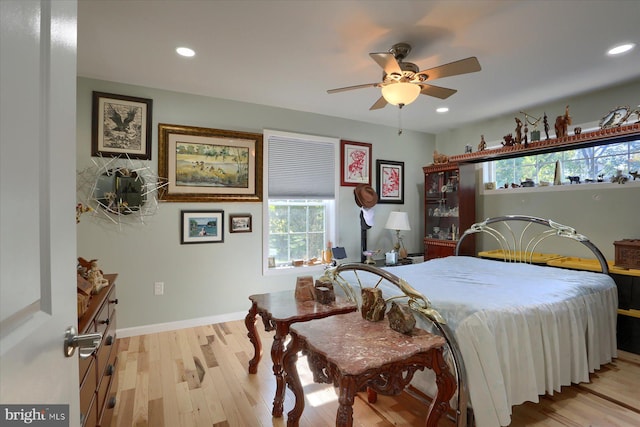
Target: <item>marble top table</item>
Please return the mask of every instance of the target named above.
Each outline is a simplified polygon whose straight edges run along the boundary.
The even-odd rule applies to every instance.
[[[378,393],[389,395],[397,395],[409,384],[415,372],[426,367],[434,371],[438,388],[436,398],[432,401],[426,421],[427,427],[436,427],[439,419],[450,408],[449,402],[456,389],[456,381],[443,357],[443,349],[446,343],[444,338],[416,328],[409,336],[390,329],[387,319],[375,322],[363,319],[359,311],[330,317],[302,324],[291,325],[290,332],[292,339],[283,357],[286,381],[295,396],[294,408],[288,413],[287,426],[298,426],[304,407],[304,396],[296,366],[298,352],[303,351],[307,356],[315,380],[335,384],[339,393],[339,406],[336,417],[336,426],[348,427],[353,425],[353,405],[356,392],[367,387]]]
[[[262,345],[255,326],[257,315],[261,316],[266,331],[275,330],[274,338],[271,349],[271,355],[273,363],[273,371],[276,378],[276,393],[273,405],[272,416],[277,417],[282,416],[285,391],[284,386],[284,373],[282,364],[284,348],[284,341],[289,333],[290,325],[297,322],[305,322],[330,316],[356,311],[357,305],[341,297],[337,296],[335,301],[330,304],[322,304],[315,301],[307,301],[301,302],[296,300],[294,290],[253,295],[248,298],[253,302],[245,319],[249,339],[254,347],[254,356],[249,362],[249,374],[255,374],[262,355]]]

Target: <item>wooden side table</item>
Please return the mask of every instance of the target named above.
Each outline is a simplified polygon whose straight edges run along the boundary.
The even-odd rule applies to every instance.
[[[356,311],[358,305],[338,296],[334,302],[326,305],[313,301],[298,302],[295,298],[295,292],[292,290],[279,292],[252,295],[248,298],[253,302],[245,319],[249,339],[254,347],[254,357],[250,360],[248,369],[250,374],[257,373],[258,364],[262,355],[262,345],[255,326],[257,315],[261,316],[266,331],[276,330],[271,349],[271,355],[273,363],[273,371],[276,378],[276,394],[274,400],[272,413],[273,417],[281,417],[283,412],[284,392],[284,378],[283,363],[284,341],[289,333],[290,325],[297,322],[305,322],[330,316]]]
[[[353,425],[353,405],[356,391],[367,387],[378,393],[397,396],[410,382],[415,372],[426,367],[432,369],[436,375],[437,394],[430,407],[426,422],[426,427],[436,427],[441,415],[449,410],[449,402],[456,389],[456,381],[443,357],[443,349],[446,343],[444,338],[416,328],[411,336],[390,329],[387,320],[372,322],[363,319],[360,312],[334,316],[307,323],[292,326],[290,332],[292,339],[284,355],[285,381],[294,394],[295,402],[293,409],[288,413],[287,426],[297,427],[304,408],[304,395],[296,367],[297,355],[301,350],[306,353],[316,381],[320,378],[337,386],[339,391],[339,406],[336,417],[336,427],[349,427]]]

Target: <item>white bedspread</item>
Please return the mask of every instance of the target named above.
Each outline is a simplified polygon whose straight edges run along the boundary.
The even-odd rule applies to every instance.
[[[389,268],[388,271],[405,280],[429,299],[455,332],[466,367],[470,399],[478,427],[509,426],[511,419],[511,407],[526,401],[538,402],[538,395],[560,391],[560,386],[589,381],[589,373],[616,357],[617,292],[615,283],[608,275],[542,266],[510,263],[461,256],[436,259],[420,264]],[[432,389],[432,374],[427,372],[414,378],[413,385],[423,390]],[[398,294],[391,284],[381,286],[385,297]],[[342,272],[343,277],[349,277],[350,272]]]

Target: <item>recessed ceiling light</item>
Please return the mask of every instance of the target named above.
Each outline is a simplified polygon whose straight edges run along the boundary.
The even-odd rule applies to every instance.
[[[436,109],[436,112],[441,113],[445,113],[449,111],[449,108],[447,107],[440,107]]]
[[[178,47],[176,50],[177,53],[182,56],[187,57],[192,57],[195,55],[195,51],[189,48],[185,47]]]
[[[626,44],[622,44],[615,46],[607,51],[608,56],[609,55],[618,55],[629,52],[630,51],[635,47],[635,43],[624,43]]]

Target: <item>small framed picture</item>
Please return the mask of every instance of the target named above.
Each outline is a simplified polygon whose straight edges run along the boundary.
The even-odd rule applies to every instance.
[[[129,96],[104,93],[93,91],[92,121],[92,156],[125,157],[144,160],[151,160],[152,110],[152,99],[141,98]]]
[[[364,184],[371,185],[372,151],[372,144],[341,140],[341,186],[356,186],[359,184]]]
[[[183,210],[181,213],[181,244],[204,243],[220,243],[224,241],[224,211],[220,210],[196,210],[192,211]]]
[[[404,162],[381,160],[376,160],[376,171],[377,191],[379,198],[378,203],[399,204],[404,204]]]
[[[230,227],[229,232],[233,233],[252,232],[252,214],[230,214],[229,217]]]

